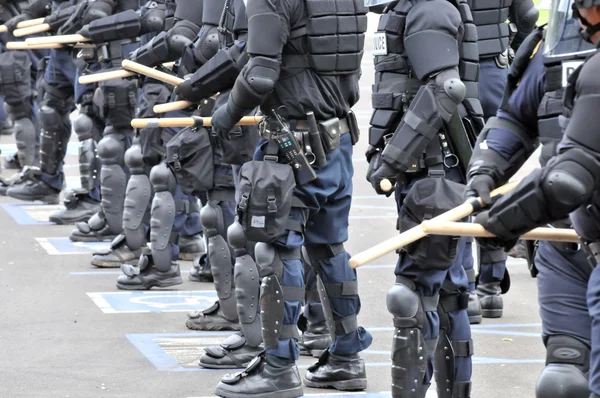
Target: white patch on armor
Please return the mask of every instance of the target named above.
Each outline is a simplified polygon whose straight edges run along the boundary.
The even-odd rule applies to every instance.
[[[265,216],[252,216],[251,221],[251,227],[256,228],[265,228]]]
[[[487,146],[487,141],[484,140],[484,141],[480,143],[480,149],[485,150],[489,149],[488,144]]]
[[[565,87],[567,86],[569,76],[582,64],[585,62],[583,61],[567,61],[562,63],[562,86]]]
[[[388,3],[392,2],[389,0],[364,0],[364,3],[365,7],[370,7]]]
[[[387,42],[385,32],[377,32],[373,34],[373,55],[387,55],[388,53],[387,46]]]

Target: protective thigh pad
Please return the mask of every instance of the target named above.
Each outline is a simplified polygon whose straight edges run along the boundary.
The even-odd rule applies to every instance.
[[[464,196],[464,185],[440,178],[428,178],[417,181],[411,189],[404,201],[404,208],[400,214],[399,218],[400,232],[405,231],[420,224],[421,222],[435,217],[461,204]],[[446,270],[451,267],[456,257],[459,238],[454,236],[431,235],[405,246],[405,250],[415,264],[424,270]]]
[[[119,134],[106,134],[98,144],[97,151],[102,164],[101,171],[101,206],[105,215],[108,226],[113,233],[118,234],[122,231],[122,219],[127,180],[127,176],[123,167],[124,161],[125,146],[124,137]]]
[[[168,102],[171,93],[164,84],[158,83],[148,83],[144,85],[142,93],[140,97],[140,104],[138,110],[137,117],[142,118],[155,117],[159,116],[152,110],[155,105]],[[163,156],[162,152],[156,149],[163,147],[162,134],[162,128],[145,128],[140,130],[140,143],[142,147],[141,152],[146,163],[151,166],[157,165],[162,160]]]
[[[157,268],[162,271],[169,270],[172,258],[172,249],[171,247],[172,233],[176,212],[176,207],[173,195],[176,186],[175,179],[171,172],[164,163],[153,167],[150,174],[150,181],[155,192],[152,203],[150,224],[151,228],[150,237],[152,254],[154,262]]]
[[[224,230],[222,209],[214,202],[214,201],[210,201],[201,209],[200,218],[204,231],[204,235],[208,240],[207,251],[208,259],[213,277],[221,309],[226,317],[231,320],[237,319],[237,307],[234,293],[233,266],[230,250],[224,236],[219,233],[219,229]]]
[[[437,299],[420,297],[414,290],[414,285],[410,286],[410,281],[405,283],[396,283],[388,292],[386,301],[388,310],[394,317],[395,330],[393,339],[392,354],[392,396],[406,396],[405,391],[414,391],[414,397],[424,397],[426,390],[424,381],[427,365],[427,355],[433,352],[435,344],[426,345],[423,332],[425,325],[425,307],[429,309],[437,307]],[[426,299],[426,306],[421,302]]]
[[[247,242],[242,228],[239,223],[235,222],[228,229],[228,242],[234,250],[236,259],[234,270],[234,276],[235,294],[237,302],[237,312],[243,333],[248,344],[253,347],[256,347],[262,343],[261,320],[259,309],[260,303],[260,280],[258,272],[258,268],[253,258],[246,250]]]
[[[145,242],[145,234],[143,221],[152,197],[152,189],[149,178],[144,172],[144,163],[140,145],[137,140],[125,153],[125,163],[132,173],[128,181],[124,203],[123,220],[123,231],[126,238],[127,244],[132,250],[139,249]]]
[[[31,68],[32,66],[29,55],[24,51],[7,51],[0,54],[0,94],[8,104],[20,104],[30,99],[32,95],[31,74]]]
[[[100,108],[102,116],[106,119],[107,124],[119,129],[131,129],[131,121],[135,116],[135,112],[137,104],[138,89],[136,80],[114,79],[112,80],[104,81],[100,83],[101,92],[100,99]]]
[[[564,335],[549,336],[546,343],[547,353],[546,362],[546,366],[540,375],[536,387],[536,398],[588,398],[590,393],[588,385],[588,379],[590,351],[589,347],[580,341],[572,337]]]

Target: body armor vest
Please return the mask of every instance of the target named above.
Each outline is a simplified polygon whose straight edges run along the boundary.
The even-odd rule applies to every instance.
[[[291,32],[289,42],[283,49],[282,69],[284,73],[293,75],[309,68],[320,75],[344,75],[353,74],[360,70],[367,24],[367,15],[368,10],[364,5],[362,0],[305,0],[308,19],[304,26],[294,27]],[[292,48],[306,48],[306,54],[299,54],[295,51],[291,51]],[[305,40],[306,45],[301,45],[300,40]]]
[[[514,0],[467,0],[473,17],[473,22],[477,28],[479,55],[481,59],[485,58],[494,57],[507,49],[509,42],[509,26],[506,22],[509,16],[509,8]]]
[[[421,80],[417,79],[410,67],[404,47],[404,29],[406,16],[414,5],[411,1],[401,1],[389,4],[380,18],[375,40],[385,40],[386,44],[387,54],[375,55],[375,80],[372,91],[372,104],[374,111],[370,123],[369,144],[376,147],[382,148],[387,140],[392,136],[414,96],[423,84]],[[459,45],[460,58],[459,63],[459,71],[460,77],[466,88],[466,96],[463,102],[467,104],[467,108],[481,112],[481,107],[478,100],[479,95],[478,88],[479,69],[477,41],[477,33],[468,6],[465,1],[453,2],[460,13],[464,28],[463,38]]]

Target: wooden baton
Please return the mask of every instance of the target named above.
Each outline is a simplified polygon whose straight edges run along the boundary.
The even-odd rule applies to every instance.
[[[28,38],[26,41],[29,44],[46,44],[51,43],[70,44],[84,42],[90,42],[91,39],[79,34],[70,34],[68,35],[60,35],[41,37]]]
[[[460,222],[437,222],[432,220],[424,221],[421,225],[423,231],[430,235],[443,235],[462,236],[485,237],[496,237],[492,233],[484,229],[482,225],[474,223]],[[522,235],[520,239],[531,240],[542,240],[566,242],[579,242],[580,238],[574,229],[562,228],[550,228],[544,227],[534,229]]]
[[[41,24],[36,25],[18,29],[13,30],[13,36],[18,37],[20,37],[33,34],[45,32],[49,31],[51,28],[49,24],[45,23],[41,23]],[[47,44],[49,42],[47,42],[43,44]],[[40,44],[42,43],[37,43]]]
[[[426,236],[428,234],[423,231],[420,224],[394,237],[384,241],[352,257],[349,261],[351,267],[356,268],[369,262]],[[429,221],[456,221],[468,216],[483,205],[481,198],[474,198],[468,200],[463,204],[440,215]],[[518,180],[502,186],[491,192],[490,196],[504,195],[514,188],[518,184]]]
[[[141,64],[132,61],[126,60],[122,60],[122,66],[123,68],[155,79],[174,86],[177,86],[183,82],[184,80],[176,76],[171,75],[167,73],[159,71]]]
[[[153,107],[153,111],[158,114],[174,111],[186,109],[192,105],[190,101],[180,100],[182,101],[177,101],[166,103],[156,105]]]
[[[50,44],[34,45],[30,45],[24,41],[15,41],[11,42],[7,42],[5,47],[9,50],[20,50],[43,49],[52,49],[63,48],[64,46],[58,43]]]
[[[109,71],[80,76],[78,80],[79,84],[89,84],[107,80],[115,79],[124,78],[130,77],[135,75],[136,73],[125,70],[115,70],[113,71]]]
[[[19,22],[16,26],[17,29],[25,28],[43,24],[45,20],[45,18],[35,18],[37,19],[33,19]]]
[[[194,117],[170,118],[148,118],[132,119],[131,124],[132,128],[147,128],[170,127],[192,127],[211,126],[212,117],[202,117],[192,116]],[[235,125],[255,125],[259,123],[263,116],[245,116]]]

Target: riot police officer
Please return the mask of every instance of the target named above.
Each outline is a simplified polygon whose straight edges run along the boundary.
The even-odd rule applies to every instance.
[[[247,49],[250,59],[238,77],[227,102],[215,111],[212,122],[217,135],[229,131],[241,117],[259,105],[267,117],[262,127],[265,140],[261,141],[253,162],[245,163],[240,172],[238,212],[243,230],[249,241],[256,240],[255,255],[258,275],[262,280],[260,305],[264,352],[254,359],[243,372],[223,378],[216,391],[218,396],[295,397],[302,395],[302,384],[295,362],[298,356],[296,325],[304,298],[303,269],[301,247],[304,243],[319,279],[321,301],[325,301],[328,326],[335,342],[309,370],[303,380],[308,386],[347,389],[366,389],[366,371],[358,353],[371,345],[372,337],[357,322],[356,315],[360,309],[355,272],[348,267],[349,256],[343,246],[347,233],[352,177],[351,149],[359,134],[350,108],[358,99],[358,82],[367,11],[359,1],[335,1],[329,9],[324,10],[311,1],[282,0],[274,3],[258,1],[248,3],[248,38]],[[324,155],[313,170],[303,154],[307,147],[309,130],[315,134],[323,134],[313,143],[321,143]],[[287,187],[285,193],[251,188],[254,172],[269,178],[273,187]],[[276,206],[266,218],[252,212],[252,202],[261,198]],[[338,41],[350,44],[343,55],[338,53]],[[336,27],[343,22],[348,29],[338,34]],[[312,52],[319,42],[322,52]],[[329,62],[343,56],[343,62]],[[294,163],[293,168],[281,163]],[[316,124],[321,125],[321,132],[317,131]],[[278,226],[271,224],[274,216]]]
[[[589,57],[565,81],[563,111],[559,118],[564,134],[554,155],[542,169],[536,170],[523,179],[516,188],[501,198],[488,210],[477,215],[476,220],[497,237],[479,240],[481,244],[496,248],[510,248],[515,244],[520,234],[538,226],[563,220],[568,214],[575,229],[582,238],[582,246],[586,255],[560,250],[551,243],[539,247],[534,263],[539,267],[540,302],[547,350],[547,365],[538,381],[537,392],[538,397],[588,397],[585,374],[589,372],[589,386],[592,398],[600,395],[600,362],[598,340],[598,260],[597,242],[600,237],[596,192],[599,186],[600,167],[599,152],[595,138],[595,126],[589,112],[600,104],[600,88],[595,77],[600,64],[597,52],[575,40],[567,40],[573,31],[569,27],[571,1],[557,1],[553,3],[549,25],[543,44],[543,58],[534,56],[530,63],[530,68],[544,60],[552,67],[564,59]],[[600,39],[600,3],[593,1],[574,1],[572,10],[583,28],[582,37],[597,46]],[[529,78],[519,84],[534,85],[539,92],[543,92],[547,84],[550,88],[562,85],[562,81],[547,75],[546,80]],[[590,320],[586,320],[585,309],[574,310],[574,306],[584,305],[582,298],[588,276],[587,289],[587,303]],[[495,168],[515,155],[512,151],[496,157]],[[512,134],[512,142],[492,149],[506,148],[520,142],[522,134]],[[563,293],[562,300],[556,300],[556,288],[549,294],[552,284],[558,282]],[[562,320],[553,319],[547,312],[566,311]],[[590,260],[591,267],[583,264],[585,256]],[[544,99],[551,102],[553,98],[550,92]],[[541,117],[542,122],[551,121],[552,117]],[[560,277],[551,275],[560,269]],[[520,131],[518,123],[513,131]],[[564,281],[565,271],[570,277]],[[592,330],[586,330],[590,321]],[[547,105],[542,101],[542,110]]]
[[[476,30],[467,4],[436,0],[424,2],[393,2],[384,6],[376,35],[381,38],[381,45],[374,51],[376,74],[368,152],[369,167],[367,178],[379,194],[389,194],[379,186],[385,178],[396,184],[396,198],[399,214],[398,228],[402,231],[461,203],[464,189],[464,169],[468,161],[472,141],[482,123],[482,108],[477,98],[478,54]],[[401,251],[396,268],[396,283],[387,295],[387,305],[394,318],[395,331],[392,352],[392,397],[425,396],[433,375],[429,371],[433,367],[439,397],[470,397],[472,341],[467,311],[468,281],[465,269],[473,269],[471,242],[450,237],[435,242],[425,239]],[[453,355],[447,355],[449,346]],[[448,248],[440,252],[439,247]]]

